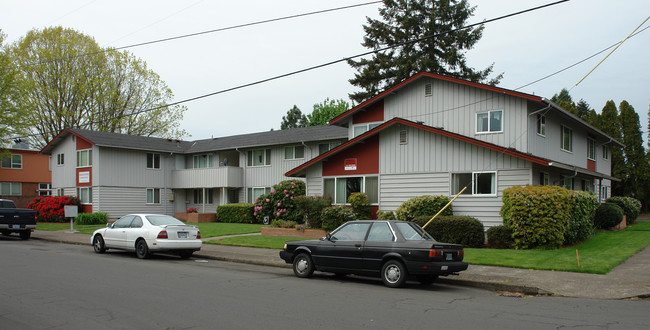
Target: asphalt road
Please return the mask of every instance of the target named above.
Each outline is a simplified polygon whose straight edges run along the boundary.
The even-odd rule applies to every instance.
[[[304,328],[327,329],[531,329],[570,328],[650,329],[650,301],[589,300],[555,297],[511,297],[484,290],[437,284],[425,288],[413,282],[401,289],[390,289],[383,286],[380,280],[347,276],[342,279],[319,273],[312,279],[297,279],[286,269],[196,259],[182,260],[177,257],[156,255],[151,260],[139,260],[132,254],[112,251],[103,255],[96,255],[89,246],[82,246],[0,237],[0,329],[203,329],[295,329]]]

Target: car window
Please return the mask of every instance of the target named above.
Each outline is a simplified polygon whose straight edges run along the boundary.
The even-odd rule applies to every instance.
[[[368,235],[367,241],[382,242],[389,242],[394,240],[393,234],[387,222],[379,222],[373,224]]]
[[[406,240],[435,240],[419,226],[416,224],[405,222],[399,222],[395,224],[396,226]]]
[[[352,223],[346,225],[331,235],[331,240],[352,241],[359,241],[364,240],[369,227],[370,227],[370,223]]]
[[[130,225],[134,217],[133,215],[128,215],[121,218],[114,223],[113,228],[128,228]]]
[[[185,224],[181,221],[171,216],[163,215],[147,215],[146,217],[149,222],[153,225],[155,226],[166,225],[183,225]]]
[[[141,228],[143,224],[142,220],[140,216],[135,216],[135,217],[131,223],[130,226],[130,228]]]

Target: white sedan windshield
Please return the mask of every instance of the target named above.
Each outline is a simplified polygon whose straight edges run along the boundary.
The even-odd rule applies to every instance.
[[[148,215],[150,216],[146,216],[146,217],[151,224],[155,226],[166,225],[185,225],[184,223],[177,219],[171,216],[163,215]]]

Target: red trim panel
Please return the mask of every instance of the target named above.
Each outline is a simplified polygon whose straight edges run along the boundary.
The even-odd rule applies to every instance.
[[[327,161],[323,162],[322,176],[328,176],[359,175],[368,174],[379,174],[379,140],[378,136],[374,136],[367,139],[364,143],[358,144],[329,157]]]
[[[595,172],[596,170],[596,161],[587,159],[587,169]]]
[[[353,115],[353,124],[357,124],[373,122],[379,122],[384,121],[384,103],[382,99],[376,103],[369,106],[365,111],[361,111]]]

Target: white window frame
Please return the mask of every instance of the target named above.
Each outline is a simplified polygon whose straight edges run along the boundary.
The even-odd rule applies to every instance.
[[[537,135],[541,136],[542,137],[546,137],[546,118],[544,115],[538,114],[537,115]]]
[[[262,148],[264,149],[256,149],[248,150],[247,155],[247,165],[250,167],[258,167],[271,166],[271,149],[267,148]],[[262,151],[262,158],[263,156],[262,164],[258,165],[255,165],[255,159],[254,161],[256,151]]]
[[[2,195],[17,196],[22,196],[22,183],[18,182],[1,182],[0,185],[0,194],[2,194],[3,188],[2,190],[3,185],[4,187],[8,187],[9,194],[4,194]]]
[[[368,194],[366,190],[367,186],[366,182],[368,178],[377,178],[377,183],[376,202],[371,201],[369,205],[375,206],[379,204],[379,175],[353,175],[349,176],[339,176],[323,177],[323,195],[325,195],[325,180],[334,180],[334,191],[332,195],[332,205],[348,205],[347,200],[343,203],[337,203],[337,188],[338,180],[341,180],[351,178],[361,178],[361,183],[360,192],[365,193],[367,196]]]
[[[369,123],[357,124],[353,126],[353,138],[354,138],[363,134],[381,125],[384,122],[371,122]],[[359,128],[364,131],[359,131],[358,135],[357,132],[357,128]]]
[[[65,154],[63,153],[58,153],[57,156],[57,166],[63,166],[65,163]]]
[[[146,156],[146,168],[149,169],[160,169],[161,167],[161,157],[160,153],[147,153]],[[151,157],[151,165],[150,167],[149,161]]]
[[[39,183],[38,194],[40,196],[52,196],[52,188],[50,183]]]
[[[493,110],[480,112],[476,113],[475,118],[475,134],[489,134],[504,133],[504,109],[498,109],[497,110]],[[500,130],[492,130],[492,125],[491,120],[492,114],[497,112],[501,112],[500,125]],[[487,113],[487,131],[479,131],[479,115],[483,115]]]
[[[458,194],[463,187],[457,187],[457,189],[454,189],[454,178],[456,175],[471,174],[471,189],[466,189],[464,193],[460,196],[469,195],[479,197],[496,197],[498,194],[498,175],[497,171],[474,171],[472,172],[456,172],[450,173],[450,182],[452,183],[450,186],[450,196],[454,196]],[[483,193],[481,194],[477,193],[476,177],[482,174],[494,174],[493,184],[492,188],[493,192],[488,194]]]
[[[319,151],[319,155],[329,151],[342,144],[339,142],[330,142],[328,143],[321,143],[318,145]],[[321,152],[321,146],[327,146],[327,150]]]
[[[92,149],[86,149],[82,150],[77,150],[77,168],[90,167],[92,167]],[[82,164],[82,159],[81,155],[85,153],[86,155],[87,153],[87,162],[86,164]]]
[[[249,187],[248,190],[247,197],[250,203],[254,203],[258,197],[265,194],[270,193],[271,189],[271,187]],[[262,194],[261,194],[256,197],[255,196],[255,192],[257,189],[258,193],[261,189],[262,190]]]
[[[193,161],[193,167],[194,169],[205,168],[212,168],[213,166],[213,155],[211,154],[200,154],[198,155],[193,155],[192,159]],[[201,157],[205,158],[205,166],[201,166]]]
[[[561,150],[564,151],[571,153],[573,152],[573,130],[567,126],[561,125]],[[568,130],[569,144],[569,149],[565,149],[565,130]]]
[[[23,161],[22,159],[22,155],[18,154],[10,154],[10,155],[4,158],[0,161],[0,167],[6,169],[22,169],[22,165]],[[5,160],[6,162],[8,158],[9,167],[5,166]],[[14,161],[18,158],[18,162]]]
[[[608,160],[609,158],[609,149],[607,145],[603,145],[603,159]]]
[[[284,159],[287,160],[304,159],[305,157],[305,146],[303,145],[297,145],[295,146],[285,146],[284,149]],[[296,151],[297,147],[302,149],[302,156],[298,158]],[[286,154],[290,153],[290,155]]]
[[[80,203],[85,205],[92,204],[93,199],[92,192],[92,187],[77,187],[77,196],[80,200]],[[83,194],[82,195],[83,190],[87,192],[86,198],[82,198]]]
[[[596,159],[596,142],[594,139],[588,138],[587,139],[587,159],[595,161]]]
[[[149,205],[156,205],[161,203],[160,198],[161,193],[160,188],[147,188],[146,191],[146,204]]]

